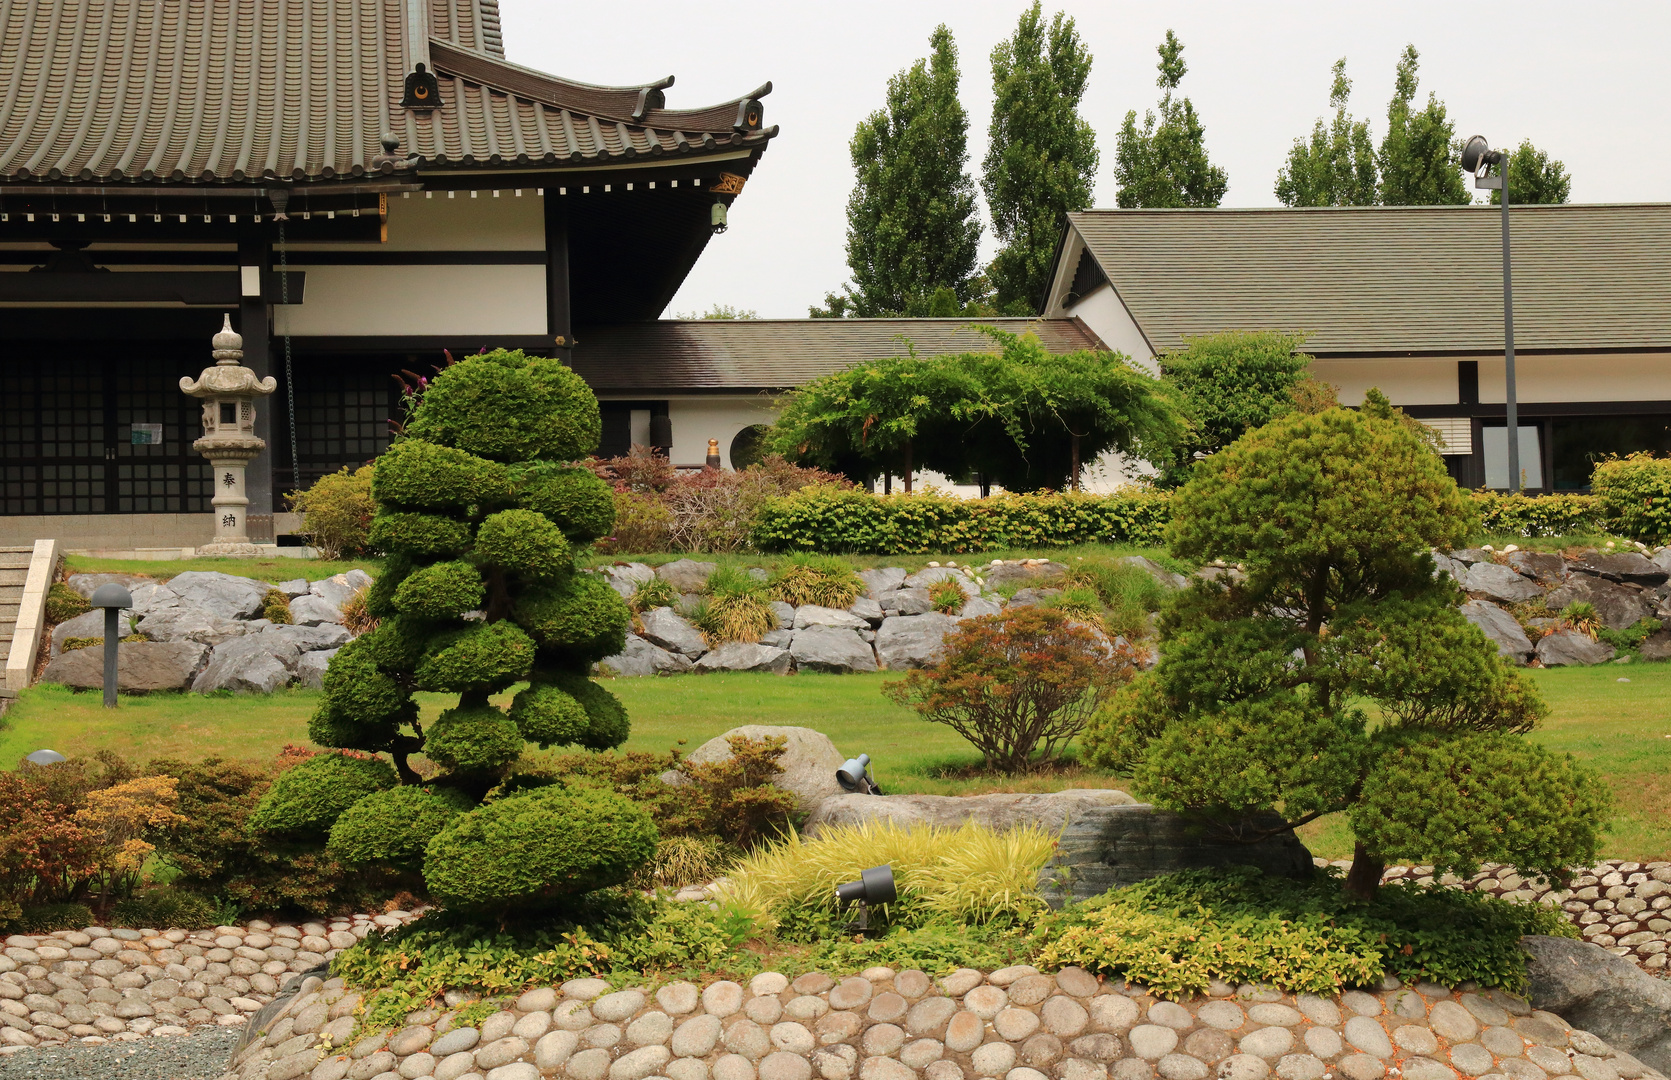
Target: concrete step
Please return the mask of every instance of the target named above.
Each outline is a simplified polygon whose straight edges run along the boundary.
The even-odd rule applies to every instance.
[[[29,565],[30,555],[0,555],[0,570],[9,571],[25,571]]]
[[[0,587],[9,587],[13,586],[21,588],[25,583],[27,575],[27,567],[23,568],[0,568]]]

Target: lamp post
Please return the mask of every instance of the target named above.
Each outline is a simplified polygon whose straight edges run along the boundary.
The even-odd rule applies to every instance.
[[[1475,188],[1500,190],[1505,355],[1507,460],[1509,476],[1509,491],[1517,495],[1522,489],[1519,456],[1518,417],[1514,346],[1509,217],[1509,155],[1502,151],[1493,150],[1483,136],[1475,135],[1467,141],[1460,157],[1464,171],[1475,173]],[[1499,167],[1496,176],[1490,174],[1492,164]]]
[[[104,652],[103,703],[105,708],[117,708],[118,672],[118,651],[120,638],[119,623],[120,612],[133,606],[132,596],[122,585],[111,582],[100,586],[89,599],[90,607],[104,609]]]

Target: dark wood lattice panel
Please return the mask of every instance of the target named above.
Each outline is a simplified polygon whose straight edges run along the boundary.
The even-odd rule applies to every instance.
[[[275,488],[289,492],[345,467],[355,469],[387,450],[390,440],[389,419],[399,415],[398,392],[390,376],[403,365],[400,359],[335,358],[312,356],[295,358],[295,446],[301,469],[300,486],[293,479],[284,387],[270,400],[274,413]]]

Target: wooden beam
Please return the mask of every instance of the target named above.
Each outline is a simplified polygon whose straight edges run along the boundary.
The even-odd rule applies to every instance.
[[[235,271],[131,271],[127,272],[61,273],[14,272],[0,273],[0,301],[19,303],[173,303],[237,306],[242,302],[241,275]],[[290,271],[290,303],[301,304],[305,282],[305,271]],[[269,302],[275,301],[279,286],[277,273],[270,275],[273,297],[263,297]]]

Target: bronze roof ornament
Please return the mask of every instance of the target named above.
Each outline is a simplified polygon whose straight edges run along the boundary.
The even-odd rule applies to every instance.
[[[414,71],[406,76],[404,82],[404,96],[401,104],[403,108],[415,110],[431,110],[443,107],[439,84],[434,74],[428,70],[426,65],[421,61],[416,64]]]

